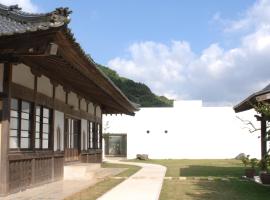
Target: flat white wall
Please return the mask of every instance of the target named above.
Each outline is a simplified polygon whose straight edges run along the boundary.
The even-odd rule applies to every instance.
[[[101,118],[102,114],[101,108],[98,106],[96,108],[96,116]]]
[[[59,111],[54,110],[56,111],[54,111],[55,116],[54,129],[54,151],[58,150],[57,149],[57,145],[58,143],[57,138],[58,140],[57,136],[57,132],[60,131],[60,150],[63,151],[64,149],[64,113]]]
[[[13,82],[31,89],[34,89],[34,75],[32,74],[29,66],[23,64],[19,64],[17,65],[13,65],[12,68],[12,82]]]
[[[53,87],[51,83],[49,78],[43,75],[40,77],[38,77],[37,88],[37,92],[41,93],[49,97],[52,97],[53,93]]]
[[[92,114],[93,116],[94,112],[94,107],[93,103],[90,102],[88,105],[88,113]]]
[[[81,109],[81,110],[86,111],[87,111],[87,104],[85,99],[83,97],[81,100],[81,105],[80,103]]]
[[[62,86],[60,85],[58,85],[55,90],[55,98],[63,102],[65,102],[66,96],[66,94]]]
[[[249,111],[237,114],[233,111],[232,107],[203,107],[201,101],[178,101],[173,108],[143,108],[136,113],[135,117],[123,115],[103,115],[104,133],[127,133],[127,158],[134,158],[136,154],[143,153],[147,154],[152,158],[187,158],[191,159],[200,158],[233,158],[240,153],[244,153],[249,154],[253,157],[260,157],[260,141],[258,138],[259,133],[251,134],[245,129],[243,123],[235,116],[239,116],[243,119],[249,119],[259,126],[258,122],[254,118],[255,111]],[[146,133],[149,129],[149,134]],[[165,132],[167,129],[167,135]]]
[[[77,96],[78,95],[73,92],[70,92],[68,95],[68,104],[72,106],[74,106],[72,107],[76,110],[78,110],[79,100]]]

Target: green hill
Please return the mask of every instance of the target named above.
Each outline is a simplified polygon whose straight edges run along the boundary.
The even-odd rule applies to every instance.
[[[173,100],[168,99],[164,96],[158,96],[153,93],[152,92],[149,87],[142,83],[135,82],[132,80],[122,77],[119,76],[117,72],[107,67],[101,65],[97,65],[101,71],[107,75],[114,83],[115,85],[121,89],[121,90],[129,99],[130,100],[135,103],[140,104],[141,107],[171,107],[173,104]]]

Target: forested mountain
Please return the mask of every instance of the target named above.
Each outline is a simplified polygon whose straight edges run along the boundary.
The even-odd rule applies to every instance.
[[[120,77],[117,72],[107,67],[101,65],[97,65],[102,72],[104,73],[113,81],[115,85],[119,87],[121,90],[129,99],[130,100],[135,103],[140,104],[141,107],[169,107],[173,105],[173,100],[168,99],[164,96],[158,96],[153,93],[152,92],[149,87],[142,83],[135,82],[132,80],[128,79],[124,77]]]

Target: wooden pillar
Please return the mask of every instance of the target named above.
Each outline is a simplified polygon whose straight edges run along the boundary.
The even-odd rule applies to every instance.
[[[37,102],[36,104],[37,94],[38,77],[37,75],[33,73],[35,71],[31,71],[34,76],[34,95],[33,108],[32,112],[33,114],[32,118],[33,116],[31,127],[32,131],[31,140],[32,150],[35,151],[35,142],[36,120],[36,108]],[[36,165],[35,158],[33,158],[32,161],[32,168],[31,172],[32,172],[31,184],[34,185],[36,180],[34,179],[36,178],[35,165]]]
[[[55,135],[57,135],[57,132],[55,132],[55,124],[54,126],[55,120],[55,104],[56,88],[58,84],[55,81],[54,83],[51,79],[51,82],[53,86],[52,99],[53,97],[53,108],[51,112],[52,117],[51,118],[51,123],[50,121],[51,125],[50,130],[51,135],[50,140],[50,145],[51,145],[50,147],[53,152],[55,151],[54,147],[55,145],[54,143],[58,141],[55,141]],[[52,174],[51,178],[53,182],[55,179],[55,170],[54,172],[55,166],[55,158],[53,154],[52,159],[52,167],[51,165],[52,169],[51,168],[52,172]],[[57,148],[56,149],[57,151]]]
[[[101,110],[101,116],[100,121],[101,119],[100,126],[100,147],[102,151],[103,148],[103,121],[102,112],[102,108],[100,108]]]
[[[266,133],[266,120],[264,116],[262,114],[261,121],[261,158],[265,158],[264,157],[267,153],[267,148]]]
[[[9,164],[8,160],[9,142],[9,132],[10,110],[11,89],[12,73],[12,64],[10,63],[4,63],[3,90],[3,95],[1,109],[2,110],[1,115],[0,139],[0,195],[3,196],[7,194],[9,190]]]
[[[102,162],[103,158],[103,150],[104,152],[103,145],[103,120],[102,111],[103,111],[101,108],[101,116],[100,131],[100,145],[101,153],[100,162]],[[105,144],[105,141],[104,142]]]
[[[94,141],[93,145],[94,149],[97,149],[97,122],[96,111],[97,105],[95,104],[93,104],[94,108],[94,118],[93,127],[94,125],[93,132],[93,141]]]

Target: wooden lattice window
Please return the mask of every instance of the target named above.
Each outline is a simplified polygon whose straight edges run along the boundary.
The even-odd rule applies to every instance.
[[[101,140],[102,142],[101,137],[101,126],[98,122],[96,125],[97,126],[96,129],[97,141],[96,139],[97,147],[99,150],[101,147]]]
[[[36,119],[35,138],[35,148],[38,149],[48,149],[49,147],[50,130],[51,114],[50,109],[42,106],[36,106]]]
[[[10,125],[9,144],[9,148],[12,149],[30,149],[31,147],[31,107],[32,107],[31,103],[26,101],[13,98],[11,99],[10,116]]]
[[[87,129],[88,133],[88,147],[89,149],[93,149],[94,147],[94,123],[90,121],[88,121],[88,125]]]

